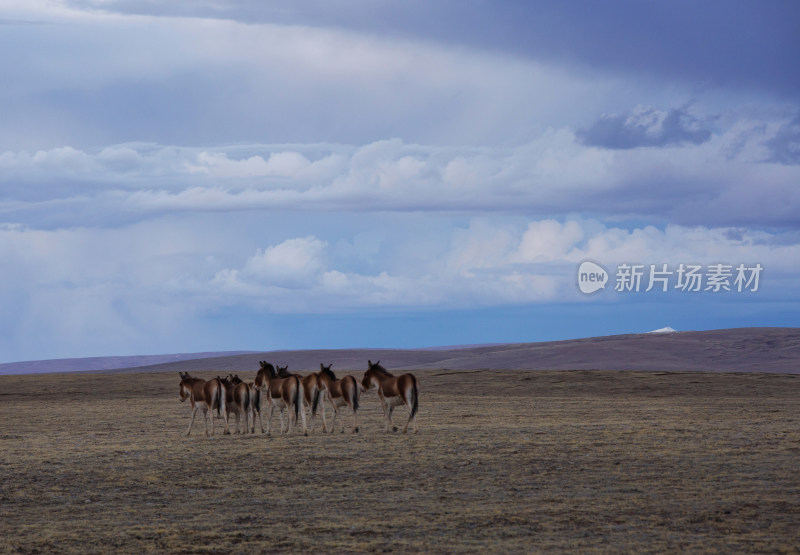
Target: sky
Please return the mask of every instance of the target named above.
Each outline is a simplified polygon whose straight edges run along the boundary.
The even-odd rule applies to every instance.
[[[0,363],[55,358],[235,350],[428,346],[540,341],[649,331],[669,326],[678,330],[800,325],[800,33],[800,6],[794,1],[650,0],[587,1],[389,0],[292,1],[0,0]]]

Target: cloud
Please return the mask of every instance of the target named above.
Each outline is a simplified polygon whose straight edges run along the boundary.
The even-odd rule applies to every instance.
[[[747,298],[754,302],[788,302],[800,298],[796,282],[796,262],[800,257],[800,238],[796,232],[772,233],[740,227],[654,226],[617,227],[592,219],[536,219],[495,215],[475,217],[465,222],[455,215],[425,213],[393,217],[332,215],[285,230],[292,217],[255,226],[240,216],[169,216],[110,229],[87,228],[35,230],[9,225],[0,226],[0,255],[6,267],[0,278],[0,302],[15,318],[3,320],[1,345],[7,357],[20,358],[74,352],[75,345],[103,354],[167,351],[197,333],[192,345],[213,344],[220,314],[239,314],[234,329],[269,315],[350,315],[355,318],[395,311],[418,311],[423,314],[490,308],[538,306],[586,302],[575,287],[575,269],[583,259],[595,260],[611,271],[618,263],[663,264],[761,264],[764,268],[760,296]],[[353,255],[352,249],[368,244],[368,265]],[[382,237],[378,223],[386,221],[386,234]],[[329,229],[344,230],[337,241]],[[605,300],[616,302],[611,293]]]
[[[327,244],[313,236],[290,239],[278,245],[261,250],[247,260],[242,273],[245,277],[259,281],[291,288],[305,284],[309,280],[315,278],[325,265],[320,258],[323,254]]]
[[[637,106],[629,115],[604,115],[587,129],[578,130],[577,135],[583,144],[614,149],[627,149],[641,147],[659,147],[672,145],[691,144],[699,145],[711,139],[711,132],[698,119],[694,117],[684,108],[672,109],[666,112],[651,107]]]
[[[567,256],[584,237],[586,233],[577,221],[570,221],[563,223],[553,220],[544,220],[530,223],[511,259],[516,262],[544,262],[562,259]]]
[[[800,43],[792,23],[797,22],[798,8],[793,2],[744,3],[733,6],[722,0],[712,0],[701,3],[684,1],[654,2],[643,5],[633,2],[609,6],[601,12],[588,10],[585,2],[568,3],[544,1],[503,3],[499,6],[484,2],[467,3],[449,0],[434,3],[415,1],[401,3],[355,0],[337,3],[334,8],[325,2],[260,2],[253,0],[222,2],[171,2],[127,1],[105,2],[78,0],[68,3],[77,8],[100,9],[119,13],[223,19],[250,23],[290,25],[336,29],[362,34],[454,45],[475,50],[487,50],[579,68],[595,67],[608,72],[626,72],[665,82],[687,81],[705,86],[739,87],[757,91],[766,90],[791,98],[800,93],[800,86],[790,53],[799,51]]]
[[[60,3],[61,9],[48,16],[51,23],[0,36],[0,47],[19,54],[0,63],[8,84],[0,93],[6,116],[0,129],[0,150],[20,145],[33,151],[67,143],[78,149],[140,140],[193,145],[258,142],[292,143],[331,142],[363,143],[397,136],[411,142],[483,144],[509,140],[509,126],[516,127],[515,135],[525,137],[531,120],[555,123],[554,112],[574,111],[579,98],[606,86],[604,78],[586,78],[531,60],[395,35],[363,33],[337,26],[289,25],[279,22],[226,19],[209,15],[203,18],[130,15],[117,3],[94,4],[97,10],[74,9],[77,5]],[[37,3],[34,16],[48,13]]]
[[[731,226],[742,225],[797,227],[799,165],[791,163],[796,123],[771,116],[758,119],[733,113],[721,119],[718,131],[699,143],[667,143],[678,136],[665,113],[643,108],[629,126],[643,144],[665,143],[658,148],[609,149],[590,145],[568,128],[548,129],[532,141],[513,147],[468,147],[413,144],[395,138],[358,145],[316,143],[281,145],[256,144],[209,147],[166,146],[148,143],[128,143],[84,150],[68,146],[36,151],[7,151],[0,154],[0,184],[5,195],[0,200],[0,219],[33,227],[117,225],[172,213],[266,211],[334,212],[342,210],[352,213],[436,211],[488,213],[507,212],[543,217],[574,212],[604,219],[649,219],[662,224]]]
[[[768,140],[766,144],[770,151],[769,160],[783,164],[789,164],[793,165],[800,164],[800,112],[790,121],[784,123],[772,138]]]
[[[523,228],[484,218],[474,218],[467,226],[454,228],[445,252],[414,263],[393,262],[391,271],[386,270],[390,254],[384,248],[373,255],[380,261],[377,273],[367,274],[349,268],[347,257],[340,259],[328,245],[315,237],[294,238],[258,251],[247,259],[242,268],[227,268],[220,271],[206,285],[206,293],[211,299],[222,293],[223,304],[257,304],[263,310],[290,313],[327,313],[342,310],[357,310],[409,308],[433,310],[548,302],[569,302],[582,300],[574,286],[574,271],[581,260],[592,259],[611,269],[622,263],[676,267],[680,264],[760,264],[768,270],[771,281],[770,295],[799,295],[800,291],[781,291],[792,280],[793,262],[800,254],[800,242],[795,239],[739,228],[721,228],[670,226],[660,229],[651,226],[629,229],[607,226],[595,220],[532,220]]]

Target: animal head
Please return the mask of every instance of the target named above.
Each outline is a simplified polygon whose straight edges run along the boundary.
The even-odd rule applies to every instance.
[[[257,374],[254,382],[254,386],[259,389],[263,389],[267,387],[270,380],[278,375],[273,365],[266,361],[260,361],[260,368]]]
[[[188,373],[179,372],[180,378],[181,376],[181,381],[179,385],[179,398],[181,402],[185,401],[190,395],[189,388],[187,381],[191,379]]]
[[[288,377],[292,374],[288,372],[288,365],[285,366],[281,367],[282,366],[277,366],[277,376],[282,377]]]
[[[327,366],[326,366],[321,363],[320,366],[321,370],[320,371],[320,377],[324,376],[330,379],[335,381],[337,379],[335,375],[332,371],[331,369],[332,367],[332,363]]]
[[[364,375],[362,382],[362,391],[368,391],[375,386],[374,382],[374,378],[375,374],[381,371],[385,372],[385,369],[380,365],[380,361],[373,363],[368,359],[368,369]]]

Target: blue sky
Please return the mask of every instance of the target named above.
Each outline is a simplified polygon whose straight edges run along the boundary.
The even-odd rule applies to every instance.
[[[800,9],[796,2],[651,1],[585,2],[504,1],[285,1],[5,0],[0,7],[0,243],[0,362],[49,358],[225,350],[261,350],[330,347],[401,347],[546,340],[645,331],[668,326],[681,330],[750,326],[797,326],[800,312],[800,74],[798,70]],[[668,265],[670,290],[634,291],[615,291],[618,268],[622,265]],[[699,265],[706,278],[715,264],[731,266],[730,291],[685,291],[677,287],[679,265]],[[607,288],[587,296],[578,289],[577,267],[590,259],[608,271]],[[752,268],[762,266],[757,291],[735,288],[736,267]]]

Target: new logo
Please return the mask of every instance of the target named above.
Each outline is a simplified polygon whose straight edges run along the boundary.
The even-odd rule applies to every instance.
[[[590,294],[604,288],[608,280],[608,273],[603,267],[591,261],[584,261],[579,265],[578,272],[578,285],[581,292],[585,294]]]

